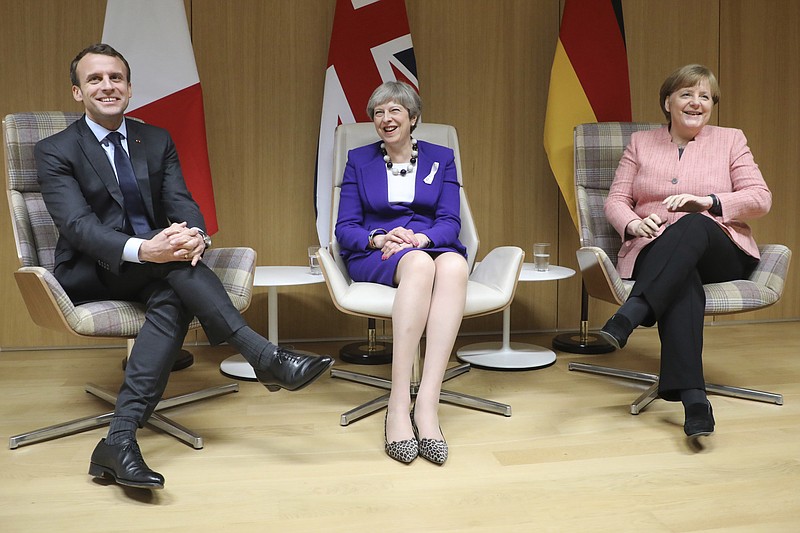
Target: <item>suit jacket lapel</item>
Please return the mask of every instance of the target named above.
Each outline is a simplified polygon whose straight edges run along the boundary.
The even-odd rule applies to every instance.
[[[152,192],[149,177],[149,172],[147,163],[146,144],[143,139],[142,133],[138,122],[126,118],[128,137],[128,147],[129,153],[139,189],[151,219],[154,219],[154,210]]]
[[[364,167],[363,174],[364,179],[373,180],[377,180],[373,183],[365,183],[364,188],[371,204],[376,208],[388,205],[388,184],[386,176],[386,169],[380,149],[378,148],[379,144],[376,143],[375,154],[367,163]]]
[[[417,174],[415,184],[415,199],[429,203],[434,202],[437,197],[441,193],[444,181],[444,161],[438,161],[438,167],[428,184],[425,180],[429,178],[429,174],[432,172],[434,163],[437,162],[428,152],[421,143],[418,146],[418,155]]]
[[[113,198],[122,209],[124,202],[123,196],[112,167],[107,155],[95,136],[86,124],[83,118],[77,121],[79,135],[79,144],[90,164]]]
[[[426,194],[433,190],[429,184],[424,183],[424,179],[427,177],[431,170],[433,165],[433,161],[424,150],[423,147],[418,144],[418,152],[415,185],[415,199],[422,199]],[[434,180],[438,178],[438,169],[437,171],[437,175]]]

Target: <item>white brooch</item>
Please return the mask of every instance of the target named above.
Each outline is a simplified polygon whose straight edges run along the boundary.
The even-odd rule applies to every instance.
[[[439,162],[434,162],[431,170],[427,177],[423,180],[426,184],[430,185],[432,183],[436,173],[439,167]]]

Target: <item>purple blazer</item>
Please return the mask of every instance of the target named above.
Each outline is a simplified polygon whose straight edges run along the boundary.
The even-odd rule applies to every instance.
[[[458,239],[461,227],[460,214],[460,187],[457,176],[453,149],[418,140],[418,159],[415,171],[415,197],[411,203],[389,203],[386,169],[379,142],[353,149],[349,152],[342,182],[338,217],[335,234],[351,277],[355,281],[367,281],[392,286],[395,270],[401,257],[414,248],[402,250],[384,261],[380,250],[368,249],[369,231],[379,228],[390,230],[397,227],[403,227],[428,236],[434,245],[428,252],[457,252],[466,258],[466,249]],[[434,163],[439,163],[434,173]]]

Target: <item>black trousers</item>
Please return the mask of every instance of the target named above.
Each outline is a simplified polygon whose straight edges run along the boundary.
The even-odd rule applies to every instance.
[[[682,217],[639,253],[635,264],[633,276],[635,283],[630,296],[639,296],[645,299],[653,311],[652,322],[643,324],[649,326],[657,321],[661,347],[659,394],[661,398],[672,401],[680,400],[680,389],[705,389],[702,360],[705,297],[702,284],[747,279],[759,261],[738,248],[719,225],[704,215],[693,213]]]
[[[181,347],[191,321],[196,315],[201,323],[211,343],[219,345],[247,323],[233,305],[219,278],[202,261],[193,267],[187,262],[175,262],[166,264],[147,263],[143,264],[127,263],[119,276],[103,270],[98,270],[102,284],[96,288],[95,299],[117,299],[143,302],[146,307],[145,322],[136,339],[126,367],[124,379],[115,405],[115,416],[133,419],[141,426],[147,421],[164,393],[173,363]],[[85,295],[87,288],[81,287],[81,293]],[[69,285],[64,288],[70,294]]]

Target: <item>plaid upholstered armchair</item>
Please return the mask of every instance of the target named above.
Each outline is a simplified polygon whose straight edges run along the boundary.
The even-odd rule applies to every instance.
[[[53,275],[54,253],[58,231],[46,208],[38,185],[33,150],[37,141],[60,131],[80,117],[80,113],[38,112],[6,115],[3,125],[8,197],[14,234],[20,266],[14,275],[30,315],[36,325],[84,337],[127,338],[129,350],[144,321],[144,307],[138,303],[123,301],[100,301],[74,305]],[[256,260],[256,252],[249,248],[213,248],[204,253],[204,262],[218,275],[236,308],[243,312],[250,304]],[[148,423],[199,449],[203,447],[202,437],[161,414],[163,410],[199,400],[237,391],[238,383],[229,383],[161,401]],[[113,411],[40,429],[10,437],[9,448],[60,437],[101,426],[109,422]],[[86,391],[113,404],[116,400],[115,394],[90,383],[86,385]],[[195,318],[189,329],[200,327]]]
[[[617,254],[621,245],[621,237],[606,219],[603,207],[619,161],[632,133],[636,131],[657,128],[662,124],[646,123],[623,123],[612,122],[584,124],[576,126],[574,144],[576,197],[578,204],[581,248],[576,253],[586,289],[590,296],[619,305],[625,302],[633,286],[633,281],[622,279],[616,271]],[[781,298],[792,252],[785,246],[777,244],[760,245],[761,260],[749,279],[704,285],[706,301],[705,315],[719,315],[752,311],[773,305]],[[631,405],[631,414],[637,414],[657,397],[658,375],[576,362],[571,362],[568,369],[619,378],[636,380],[651,385]],[[781,394],[707,383],[708,392],[728,396],[778,404],[784,403]]]

